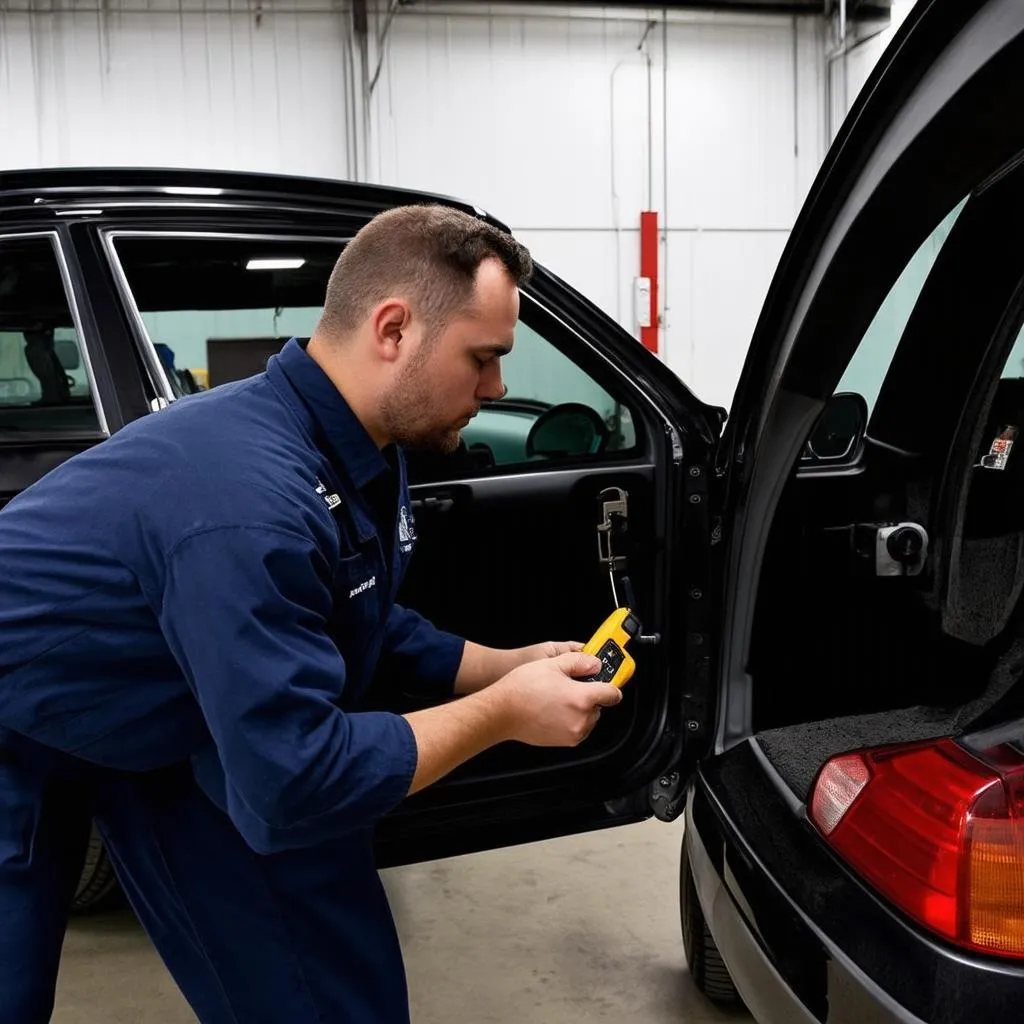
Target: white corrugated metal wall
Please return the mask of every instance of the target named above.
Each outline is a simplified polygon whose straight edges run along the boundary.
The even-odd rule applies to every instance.
[[[350,52],[347,42],[349,16],[332,11],[328,2],[275,3],[273,14],[257,16],[254,5],[219,3],[88,2],[32,6],[29,12],[0,1],[0,165],[7,167],[90,165],[167,165],[290,171],[343,177],[350,172]]]
[[[634,330],[632,283],[639,266],[639,214],[653,208],[662,217],[662,356],[704,399],[728,405],[755,319],[779,254],[837,120],[836,105],[852,102],[853,88],[836,86],[837,61],[827,61],[835,33],[823,18],[679,13],[634,7],[576,10],[479,4],[401,6],[388,23],[389,0],[372,3],[366,46],[355,34],[347,7],[324,0],[64,0],[46,5],[37,0],[0,2],[0,166],[143,165],[224,167],[367,179],[459,195],[504,218],[542,260]],[[854,73],[862,78],[873,59],[871,43],[859,47]]]
[[[392,23],[371,108],[371,174],[378,179],[463,194],[507,220],[540,258],[633,328],[632,280],[639,272],[639,215],[645,209],[658,210],[665,237],[661,259],[664,284],[662,351],[669,364],[708,400],[728,403],[757,311],[796,212],[824,151],[821,21],[815,18],[697,16],[650,19],[645,12],[607,12],[600,18],[559,13],[422,13],[401,10]]]

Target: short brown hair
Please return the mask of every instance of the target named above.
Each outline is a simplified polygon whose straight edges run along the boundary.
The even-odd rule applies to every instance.
[[[441,205],[415,205],[394,208],[374,217],[348,242],[329,279],[319,330],[333,334],[354,330],[380,300],[403,291],[428,326],[430,336],[441,330],[449,320],[467,308],[472,298],[477,270],[484,259],[499,258],[517,287],[523,285],[532,274],[533,266],[529,251],[510,235],[477,217]]]

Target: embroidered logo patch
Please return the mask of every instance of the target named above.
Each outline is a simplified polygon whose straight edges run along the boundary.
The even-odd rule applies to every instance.
[[[417,538],[415,530],[415,518],[408,508],[403,505],[400,511],[398,531],[399,535],[399,540],[402,552],[408,554],[412,549],[413,543]]]
[[[332,510],[342,503],[338,494],[334,493],[328,493],[325,485],[317,477],[316,484],[316,493],[322,497],[328,508]]]
[[[376,577],[372,575],[372,577],[356,586],[350,591],[349,596],[350,599],[355,597],[367,591],[376,586]]]

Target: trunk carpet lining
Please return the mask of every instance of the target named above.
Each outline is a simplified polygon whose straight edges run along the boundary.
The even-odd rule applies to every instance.
[[[953,708],[918,706],[863,715],[835,718],[773,729],[756,734],[763,752],[787,784],[800,799],[808,801],[819,770],[831,758],[839,754],[863,748],[923,741],[961,733],[978,719],[996,708],[1007,696],[1024,674],[1024,638],[1015,638],[999,659],[981,696],[967,704]]]

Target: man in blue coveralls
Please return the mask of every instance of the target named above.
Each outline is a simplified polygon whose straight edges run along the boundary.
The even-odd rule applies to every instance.
[[[499,360],[512,346],[521,284],[532,271],[528,252],[506,234],[455,210],[425,206],[394,209],[374,219],[349,243],[330,278],[321,320],[308,342],[293,338],[261,375],[177,402],[58,467],[0,513],[0,1023],[33,1024],[49,1019],[69,894],[80,869],[83,830],[95,816],[134,908],[202,1024],[398,1024],[409,1019],[400,948],[372,857],[373,825],[400,801],[499,741],[568,746],[580,743],[621,693],[611,685],[574,683],[599,667],[572,642],[496,651],[444,633],[394,600],[415,540],[401,447],[451,451],[482,401],[504,394]],[[448,701],[405,715],[360,710],[360,700],[377,672]]]

